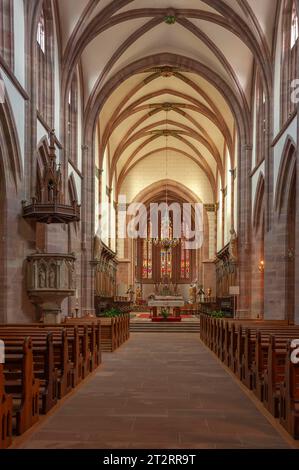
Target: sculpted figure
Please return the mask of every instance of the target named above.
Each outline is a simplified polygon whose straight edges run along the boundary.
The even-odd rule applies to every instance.
[[[51,288],[55,288],[56,278],[55,268],[52,266],[50,267],[49,276],[49,287]]]
[[[39,272],[39,288],[45,288],[46,286],[46,275],[44,267],[40,267]]]

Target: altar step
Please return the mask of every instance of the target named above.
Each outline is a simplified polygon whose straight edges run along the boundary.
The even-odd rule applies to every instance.
[[[150,332],[159,333],[157,332],[166,333],[200,333],[200,322],[196,321],[176,323],[170,323],[141,322],[134,321],[130,323],[130,332]]]

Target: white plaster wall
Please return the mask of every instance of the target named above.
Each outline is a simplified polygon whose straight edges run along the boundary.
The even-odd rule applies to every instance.
[[[15,121],[20,148],[23,168],[24,166],[25,144],[25,100],[12,83],[1,67],[0,68],[2,78],[4,82],[6,93],[8,97],[12,110]]]
[[[132,201],[143,189],[158,181],[166,179],[170,179],[185,186],[196,194],[203,203],[214,203],[212,190],[208,179],[201,169],[195,163],[189,159],[181,156],[178,159],[177,155],[169,155],[168,158],[167,172],[166,173],[165,156],[158,155],[154,155],[137,164],[128,175],[124,181],[120,193],[126,195],[128,202]]]
[[[59,140],[61,136],[60,127],[60,106],[61,98],[60,93],[61,89],[60,82],[61,84],[60,75],[60,65],[59,52],[57,38],[56,24],[54,20],[54,88],[55,92],[54,93],[54,127],[56,135]],[[55,18],[54,14],[52,18]]]
[[[25,29],[24,6],[24,0],[13,0],[14,26],[14,72],[21,85],[25,88]]]
[[[282,8],[281,6],[280,16],[277,33],[277,40],[275,54],[274,80],[274,109],[275,111],[273,115],[273,128],[274,136],[277,135],[280,129],[280,111],[281,105],[280,101],[281,85],[281,65],[282,43]]]
[[[78,106],[77,121],[78,125],[77,127],[78,131],[77,134],[78,138],[77,143],[78,147],[77,148],[77,165],[80,172],[82,172],[82,147],[83,143],[82,138],[82,102],[83,98],[81,92],[80,75],[78,72]],[[98,141],[98,136],[97,136],[95,140],[96,144]],[[95,147],[98,147],[97,143]],[[98,131],[97,134],[98,135]]]

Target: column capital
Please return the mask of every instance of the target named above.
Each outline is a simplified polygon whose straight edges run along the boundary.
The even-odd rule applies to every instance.
[[[227,185],[226,187],[221,189],[221,191],[224,199],[227,195]]]
[[[229,171],[233,180],[234,178],[235,180],[237,172],[237,168],[233,168],[235,169],[230,169]]]
[[[208,212],[215,212],[215,204],[204,204],[204,209]]]
[[[97,178],[100,179],[102,175],[103,171],[103,169],[100,169],[96,167],[95,171],[96,175]]]

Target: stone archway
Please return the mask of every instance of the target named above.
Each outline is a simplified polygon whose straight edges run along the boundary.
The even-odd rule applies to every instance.
[[[190,260],[192,267],[190,278],[184,282],[181,280],[176,279],[177,283],[185,287],[195,280],[200,284],[211,289],[214,295],[216,291],[215,266],[212,260],[210,260],[210,246],[214,231],[210,225],[213,218],[213,214],[207,211],[211,209],[204,205],[203,210],[204,236],[202,248],[196,249]],[[155,281],[143,281],[140,272],[141,267],[140,252],[140,247],[138,241],[127,238],[123,240],[122,248],[119,252],[120,255],[118,268],[119,270],[117,283],[121,289],[125,286],[128,287],[136,282],[147,287],[144,292],[148,294],[153,292]],[[170,201],[174,203],[189,203],[193,204],[201,202],[196,194],[184,185],[172,180],[164,179],[149,185],[137,194],[132,201],[134,203],[142,203],[148,207],[150,203],[157,202],[158,204],[164,201],[166,184],[168,189],[168,196]],[[179,266],[180,264],[178,257],[176,252],[175,259]],[[158,265],[156,260],[155,266],[158,270]],[[132,219],[127,216],[127,222]],[[153,270],[154,268],[154,259],[153,261]]]
[[[12,279],[17,280],[22,286],[22,262],[19,264],[15,262],[16,247],[19,241],[18,216],[21,209],[21,195],[18,193],[22,170],[22,165],[20,155],[20,151],[16,128],[8,97],[5,95],[5,102],[0,107],[0,211],[1,215],[0,222],[0,284],[1,288],[0,299],[0,323],[8,321],[12,310],[20,309],[22,301],[22,293],[17,299],[15,293],[12,288]],[[8,227],[13,228],[8,233]]]
[[[294,323],[295,319],[295,270],[296,248],[296,179],[296,175],[293,175],[292,184],[290,190],[290,195],[288,203],[287,219],[286,228],[287,226],[286,235],[286,246],[287,252],[286,261],[287,265],[286,272],[286,318],[290,323]]]
[[[295,316],[295,285],[297,282],[295,268],[295,244],[296,210],[297,212],[296,201],[296,147],[295,142],[288,135],[282,155],[278,176],[275,199],[275,211],[274,215],[275,223],[271,232],[265,235],[267,247],[267,253],[265,263],[267,267],[265,271],[265,290],[268,294],[265,298],[265,313],[267,313],[267,318],[286,319],[293,323]],[[293,234],[289,233],[293,230]]]

